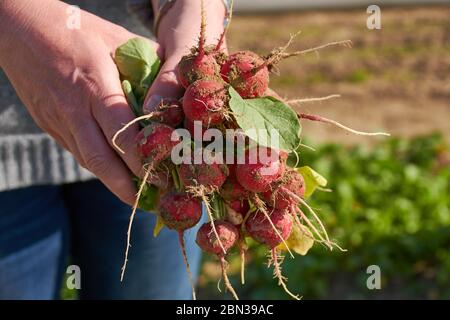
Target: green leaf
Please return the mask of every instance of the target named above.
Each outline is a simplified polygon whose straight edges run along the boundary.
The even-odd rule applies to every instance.
[[[308,166],[304,166],[297,169],[297,170],[303,177],[305,181],[306,188],[305,193],[305,198],[307,198],[312,195],[315,190],[320,186],[320,187],[324,187],[327,185],[327,181],[325,178]]]
[[[146,184],[143,189],[139,200],[139,204],[138,205],[139,209],[146,211],[155,211],[157,207],[159,200],[160,194],[159,189],[155,186]],[[142,181],[141,179],[135,177],[134,181],[136,185],[136,187],[138,187]]]
[[[290,235],[286,242],[289,248],[298,254],[303,256],[307,254],[307,253],[312,247],[314,243],[313,233],[305,226],[296,224],[294,224]],[[286,251],[287,249],[284,243],[282,243],[276,247],[281,250]]]
[[[142,38],[132,38],[116,49],[114,60],[123,78],[129,80],[133,87],[133,91],[140,89],[147,89],[154,80],[159,70],[161,62],[154,48],[150,45],[148,41]]]
[[[128,103],[132,110],[135,115],[136,116],[140,116],[142,113],[141,108],[138,103],[133,91],[131,83],[127,80],[123,80],[125,81],[122,81],[122,88],[126,97]]]
[[[289,152],[295,150],[300,144],[301,125],[296,114],[289,106],[273,97],[266,97],[251,99],[243,99],[230,85],[229,90],[230,99],[229,105],[239,126],[251,139],[264,146],[270,147],[271,139],[273,144],[279,137],[279,149],[285,150]]]
[[[165,225],[161,217],[158,214],[156,223],[154,227],[153,234],[154,237],[157,237],[162,229]]]

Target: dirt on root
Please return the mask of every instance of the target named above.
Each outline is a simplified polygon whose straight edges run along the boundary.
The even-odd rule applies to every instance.
[[[364,8],[352,10],[311,11],[266,15],[252,15],[234,16],[228,38],[230,52],[247,48],[265,56],[273,47],[285,45],[291,33],[301,30],[291,47],[291,51],[304,49],[328,42],[349,39],[353,41],[353,50],[341,47],[326,49],[317,54],[312,54],[283,61],[278,65],[279,75],[272,75],[270,86],[281,95],[290,99],[326,96],[332,94],[341,94],[342,98],[300,105],[298,109],[308,113],[314,113],[331,118],[359,130],[372,131],[386,131],[396,136],[409,137],[440,130],[450,142],[450,6],[383,8],[381,14],[382,30],[369,30],[366,26],[367,13]],[[330,125],[303,121],[304,135],[316,143],[328,141],[349,144],[378,140],[350,135]]]

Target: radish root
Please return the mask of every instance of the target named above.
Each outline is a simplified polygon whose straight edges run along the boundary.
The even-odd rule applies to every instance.
[[[147,120],[157,115],[158,113],[153,112],[136,118],[132,120],[126,124],[119,130],[115,133],[111,141],[112,141],[113,146],[121,153],[124,154],[125,152],[117,145],[116,141],[119,135],[123,133],[125,131],[131,126],[136,123],[140,121]]]
[[[211,226],[217,240],[223,252],[223,255],[227,253],[220,238],[215,226],[214,219],[209,201],[206,195],[207,193],[211,192],[210,188],[205,188],[207,187],[200,185],[196,185],[198,186],[189,186],[187,187],[187,191],[191,193],[192,195],[196,197],[200,197],[205,205],[206,210],[209,218],[210,220]]]
[[[244,285],[245,283],[245,264],[246,258],[245,256],[247,248],[244,239],[243,239],[239,241],[239,249],[241,266],[240,267],[241,284]],[[240,236],[243,237],[243,235]]]
[[[190,267],[188,260],[186,251],[184,238],[182,230],[178,232],[179,241],[182,251],[182,253],[186,268],[191,286],[192,290],[192,296],[193,300],[196,300],[195,284],[194,283],[193,276],[191,272]]]
[[[239,299],[235,291],[230,282],[227,274],[227,270],[228,264],[223,255],[219,257],[220,260],[222,272],[222,278],[223,278],[226,289],[230,292],[235,300],[239,300]]]
[[[334,94],[330,95],[322,97],[307,98],[299,99],[295,99],[289,100],[288,99],[287,104],[298,104],[312,102],[324,101],[332,99],[341,97],[341,95],[337,94]]]
[[[312,52],[316,52],[323,49],[334,46],[343,46],[348,48],[352,48],[352,41],[350,40],[345,40],[341,41],[337,41],[328,43],[315,47],[304,50],[294,52],[290,53],[281,53],[281,59],[284,59],[289,57],[301,55],[306,54]]]
[[[255,69],[257,71],[266,66],[269,68],[272,68],[282,59],[282,55],[286,53],[286,51],[293,41],[295,37],[296,37],[302,32],[300,31],[297,32],[291,35],[287,43],[283,46],[275,49],[266,57],[266,59],[265,63]]]
[[[298,117],[301,119],[304,119],[312,121],[316,121],[331,124],[336,126],[342,129],[357,135],[368,136],[390,136],[390,134],[389,133],[379,132],[373,132],[373,133],[358,131],[343,125],[337,121],[322,117],[317,115],[313,115],[304,113],[298,113]]]
[[[273,263],[274,269],[274,278],[278,278],[278,285],[282,287],[286,293],[294,299],[297,300],[301,300],[301,297],[292,293],[287,287],[286,282],[287,282],[287,278],[283,276],[281,272],[281,268],[280,264],[282,263],[283,257],[277,254],[276,248],[272,248],[271,251],[271,258],[269,261],[269,268],[272,263]]]
[[[300,32],[298,32],[291,36],[287,44],[283,47],[278,48],[274,50],[266,57],[266,62],[260,67],[266,66],[270,69],[282,60],[294,56],[303,55],[312,52],[317,52],[322,49],[333,46],[343,46],[351,48],[352,44],[351,40],[337,41],[328,43],[315,47],[303,50],[289,53],[285,51],[289,47],[293,40]]]
[[[143,178],[142,182],[138,190],[136,197],[130,217],[129,222],[127,233],[127,244],[125,254],[124,261],[121,272],[121,276],[120,280],[123,281],[124,275],[126,268],[128,259],[129,249],[131,246],[131,233],[133,221],[138,207],[140,198],[145,185],[150,174],[150,169],[146,170],[145,169],[145,174]]]
[[[255,205],[265,216],[268,220],[271,226],[277,235],[282,241],[282,242],[285,246],[291,257],[291,258],[295,258],[285,240],[282,236],[279,231],[273,223],[266,209],[264,202],[255,194],[253,198],[254,198]]]
[[[303,228],[307,228],[301,222],[297,214],[297,210],[295,206],[290,207],[290,212],[296,224],[300,229],[301,230],[303,230]],[[328,248],[329,248],[326,244],[328,243],[326,242],[328,241],[315,238],[313,234],[311,234],[311,235],[307,233],[302,231],[306,237],[307,237],[311,239],[315,242],[317,242],[323,245]],[[301,215],[303,220],[308,220],[307,223],[310,227],[310,228],[316,230],[313,232],[315,232],[320,235],[320,234],[314,226],[304,214],[302,213]]]
[[[327,242],[325,243],[332,243],[329,239],[329,237],[325,227],[320,219],[311,207],[300,197],[286,188],[282,188],[283,192],[285,192],[286,193],[296,201],[305,206],[313,216],[314,218],[318,223],[322,230],[324,235],[325,235],[325,239],[321,238]],[[330,250],[332,250],[332,246],[330,244]],[[306,223],[310,220],[305,219]],[[303,217],[307,217],[304,214],[303,215]]]

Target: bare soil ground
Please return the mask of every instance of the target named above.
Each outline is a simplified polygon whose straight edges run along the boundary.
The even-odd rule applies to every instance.
[[[271,15],[247,15],[234,17],[229,32],[229,42],[230,52],[246,48],[264,55],[275,47],[284,45],[292,32],[302,31],[292,45],[291,50],[298,50],[337,40],[351,39],[354,44],[353,49],[339,48],[326,49],[319,53],[286,60],[279,65],[280,74],[272,77],[271,87],[283,96],[292,98],[318,97],[337,93],[342,95],[340,99],[300,105],[299,109],[334,119],[360,130],[373,131],[383,130],[402,137],[409,137],[439,130],[450,140],[450,6],[382,8],[382,30],[367,30],[366,25],[367,14],[364,9],[340,11],[310,11]],[[365,142],[369,139],[351,135],[328,125],[304,122],[304,135],[316,142],[338,142],[347,144]]]

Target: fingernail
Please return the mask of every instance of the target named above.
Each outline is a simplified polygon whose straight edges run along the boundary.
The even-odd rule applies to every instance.
[[[155,94],[154,94],[147,99],[144,104],[143,109],[144,114],[147,114],[156,110],[159,105],[163,100],[163,97],[159,95]]]

